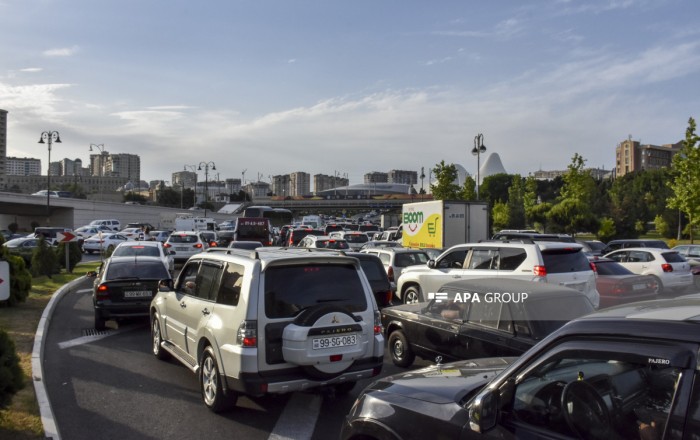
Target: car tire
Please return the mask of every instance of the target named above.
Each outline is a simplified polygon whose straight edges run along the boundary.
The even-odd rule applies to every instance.
[[[106,329],[106,325],[105,324],[106,320],[105,319],[97,309],[95,309],[94,314],[94,326],[95,330],[100,331],[102,331]]]
[[[415,354],[411,348],[405,335],[401,330],[395,330],[390,335],[388,344],[392,360],[395,365],[403,368],[407,368],[411,366],[415,359]]]
[[[157,317],[153,316],[152,321],[151,329],[152,339],[152,351],[155,357],[160,360],[164,360],[169,359],[170,355],[166,350],[164,350],[161,344],[163,340],[159,321]]]
[[[235,404],[235,395],[230,390],[228,394],[224,393],[217,361],[211,346],[209,346],[204,349],[201,360],[199,372],[200,386],[203,400],[208,409],[216,413],[231,409]]]
[[[652,275],[652,276],[657,284],[656,294],[658,295],[662,295],[664,292],[664,287],[662,282],[660,278],[654,275]]]
[[[411,285],[404,290],[402,297],[404,304],[413,304],[422,301],[422,293],[420,287],[415,285]]]

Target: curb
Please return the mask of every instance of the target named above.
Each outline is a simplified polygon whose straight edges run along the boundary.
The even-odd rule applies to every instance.
[[[36,396],[39,407],[45,438],[55,440],[60,440],[60,437],[44,382],[43,377],[44,336],[48,329],[52,313],[57,303],[64,294],[69,291],[71,286],[80,280],[85,277],[80,277],[61,287],[55,292],[45,308],[43,312],[36,330],[31,358],[32,372],[32,377]]]

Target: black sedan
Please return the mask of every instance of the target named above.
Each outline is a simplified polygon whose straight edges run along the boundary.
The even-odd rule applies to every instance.
[[[393,362],[399,367],[409,367],[417,355],[427,359],[439,356],[446,360],[454,360],[495,356],[518,356],[568,321],[595,311],[584,293],[563,286],[517,280],[499,279],[476,279],[456,281],[445,285],[435,293],[427,293],[431,300],[427,302],[386,308],[380,312]]]
[[[95,278],[93,289],[94,325],[96,330],[105,330],[105,320],[139,317],[148,317],[151,300],[158,290],[159,281],[172,279],[167,268],[159,257],[112,257],[104,262],[97,272],[89,272],[86,276]]]
[[[487,358],[441,364],[380,379],[371,384],[358,396],[341,430],[340,440],[403,439],[611,439],[696,439],[700,430],[700,383],[697,379],[700,347],[700,298],[677,298],[632,303],[606,309],[575,320],[565,325],[518,358]]]

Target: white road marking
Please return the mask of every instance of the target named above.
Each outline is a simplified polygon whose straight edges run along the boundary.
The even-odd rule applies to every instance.
[[[76,293],[92,293],[93,289],[82,289],[80,290],[76,290]]]
[[[138,327],[134,326],[128,326],[123,328],[115,329],[110,329],[106,330],[103,334],[85,336],[62,342],[58,343],[58,347],[61,349],[71,348],[72,347],[89,343],[111,336],[131,330]]]
[[[320,410],[322,399],[321,395],[315,395],[298,392],[293,393],[270,435],[268,440],[308,440],[312,437]]]

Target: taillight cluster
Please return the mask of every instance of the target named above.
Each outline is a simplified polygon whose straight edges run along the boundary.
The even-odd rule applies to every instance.
[[[394,279],[394,271],[392,266],[388,266],[390,267],[387,270],[387,274],[390,282],[396,281]]]
[[[109,299],[110,295],[108,286],[104,284],[100,284],[97,288],[95,294],[97,300],[102,300]]]
[[[540,277],[545,277],[547,274],[546,267],[542,265],[535,265],[533,269],[533,272],[535,276]]]
[[[672,265],[668,263],[665,263],[661,265],[663,272],[673,272],[673,267]]]
[[[194,248],[198,248],[199,249],[203,247],[202,243],[197,243],[193,245]]]
[[[163,246],[165,248],[169,248],[173,246],[169,243],[164,243]]]
[[[378,335],[382,334],[383,330],[382,324],[381,321],[381,316],[379,311],[375,309],[374,314],[374,335]]]
[[[257,347],[257,321],[253,320],[249,320],[247,321],[242,321],[238,329],[237,336],[237,343],[244,347]]]

